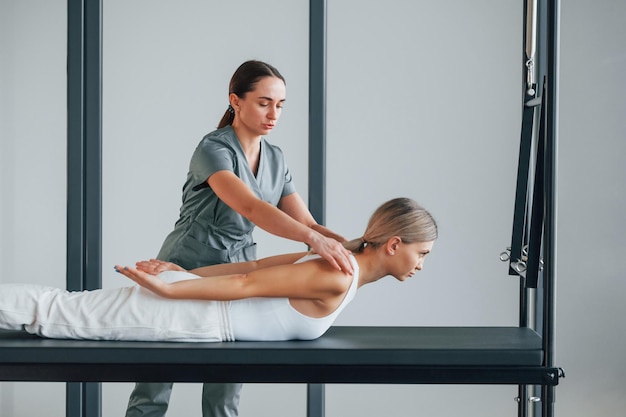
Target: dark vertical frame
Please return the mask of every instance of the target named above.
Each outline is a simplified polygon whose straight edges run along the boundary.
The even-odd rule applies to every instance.
[[[545,172],[546,177],[545,188],[544,258],[543,275],[544,279],[543,300],[543,330],[542,335],[543,341],[544,361],[543,365],[547,367],[553,366],[554,348],[554,331],[556,288],[556,230],[557,208],[557,168],[558,134],[559,57],[560,31],[560,0],[549,0],[547,10],[547,85],[546,115]],[[555,388],[545,384],[543,388],[543,416],[548,417],[554,416],[554,398]]]
[[[309,208],[315,219],[321,224],[325,224],[325,197],[326,149],[326,45],[326,25],[327,5],[326,0],[310,0],[309,31],[309,176],[308,180],[309,192]]]
[[[309,175],[308,179],[309,193],[309,208],[314,218],[321,224],[325,224],[326,148],[326,55],[327,38],[326,34],[327,18],[327,0],[310,0],[309,23]],[[307,384],[307,417],[323,417],[325,413],[325,384]]]
[[[538,33],[537,38],[537,67],[539,76],[537,78],[539,96],[546,96],[542,101],[542,105],[541,114],[542,120],[539,134],[544,135],[544,145],[545,143],[545,126],[547,114],[546,107],[548,75],[547,66],[548,56],[551,52],[548,42],[548,32],[550,24],[548,17],[548,2],[551,0],[538,0],[537,17],[538,21],[537,26]],[[542,271],[536,275],[533,310],[534,314],[533,327],[539,334],[543,334],[544,302],[544,293],[543,284],[545,277]],[[533,415],[542,415],[542,403],[536,401],[532,403]],[[533,386],[533,396],[540,399],[542,395],[542,386]],[[542,198],[545,204],[545,196],[546,190],[543,186]],[[548,174],[544,168],[544,185]],[[542,241],[547,238],[541,229]],[[544,257],[543,248],[540,251],[540,256]],[[543,150],[545,153],[545,145]]]
[[[102,0],[68,0],[67,89],[67,128],[68,132],[67,165],[67,290],[87,290],[101,287],[102,219],[102,43]],[[101,385],[96,383],[68,383],[66,397],[66,417],[97,417],[101,415]]]
[[[529,266],[527,273],[527,288],[536,288],[534,310],[536,331],[541,334],[544,354],[543,367],[553,367],[556,294],[556,231],[557,207],[558,114],[560,0],[539,1],[538,14],[539,25],[538,50],[540,81],[545,74],[545,84],[540,90],[542,98],[541,118],[536,161],[535,178],[528,258]],[[535,403],[533,410],[535,415],[550,417],[554,416],[554,399],[555,387],[547,385],[533,387],[535,395],[541,394],[541,403]],[[539,258],[543,259],[543,268],[540,272]],[[540,277],[542,285],[537,285]]]
[[[522,126],[521,130],[516,189],[512,233],[512,239],[510,252],[509,275],[519,275],[519,327],[528,327],[528,317],[529,299],[524,276],[513,269],[512,263],[521,259],[522,252],[523,232],[526,220],[529,175],[533,124],[535,111],[533,106],[529,105],[533,97],[529,97],[528,90],[529,86],[526,71],[522,69]],[[525,42],[522,54],[522,63],[524,67],[528,57],[527,52],[529,48],[529,30],[533,30],[529,25],[530,14],[529,5],[530,0],[524,0],[523,25],[523,37]],[[526,417],[528,413],[529,386],[521,384],[518,387],[517,408],[519,417]]]

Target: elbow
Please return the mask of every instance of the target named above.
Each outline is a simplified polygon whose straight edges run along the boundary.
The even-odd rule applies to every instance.
[[[253,223],[258,225],[259,220],[263,217],[262,212],[263,214],[262,206],[266,204],[264,201],[258,200],[259,201],[254,201],[247,204],[243,204],[237,211],[238,213]]]
[[[228,296],[223,299],[227,300],[232,300],[248,298],[255,296],[254,283],[247,272],[233,277],[232,280],[234,284],[232,288],[233,288],[233,292]]]

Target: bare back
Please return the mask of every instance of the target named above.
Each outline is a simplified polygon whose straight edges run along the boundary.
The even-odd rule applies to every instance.
[[[305,257],[299,267],[298,273],[304,276],[311,285],[323,289],[316,298],[300,298],[290,297],[289,302],[294,309],[304,315],[315,318],[325,317],[334,312],[341,304],[344,300],[349,290],[354,279],[358,279],[358,277],[344,273],[333,268],[324,260],[315,255],[311,255],[315,259],[310,259],[310,256]]]

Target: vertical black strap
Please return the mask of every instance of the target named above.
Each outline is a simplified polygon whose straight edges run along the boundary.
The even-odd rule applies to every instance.
[[[67,107],[68,150],[67,229],[67,287],[70,291],[101,288],[101,252],[102,204],[101,189],[102,165],[101,160],[102,122],[102,5],[101,0],[68,0]],[[66,417],[99,417],[101,413],[101,385],[93,383],[68,383],[66,397]]]
[[[528,250],[526,276],[526,286],[529,288],[537,288],[540,270],[540,263],[542,256],[542,249],[544,218],[544,213],[545,191],[544,187],[545,177],[545,140],[546,106],[542,104],[539,126],[537,145],[536,164],[534,180],[531,215],[531,219],[528,231]],[[541,101],[545,103],[547,95],[544,82],[544,92]]]
[[[522,256],[523,248],[526,244],[526,237],[525,232],[528,220],[528,211],[529,181],[534,123],[535,106],[529,101],[524,104],[522,120],[522,127],[520,139],[520,147],[518,161],[518,168],[514,212],[509,271],[509,275],[517,275],[520,273],[513,267],[516,262],[522,260]]]
[[[528,301],[526,291],[526,269],[527,247],[529,243],[528,229],[530,225],[532,215],[531,210],[533,188],[531,188],[530,180],[534,175],[534,163],[533,146],[539,129],[535,122],[538,115],[536,109],[542,100],[536,96],[541,96],[541,90],[535,81],[536,77],[540,79],[544,76],[544,68],[543,59],[536,51],[537,38],[541,40],[539,24],[541,13],[537,13],[540,8],[536,0],[524,0],[524,44],[523,63],[524,68],[522,128],[521,132],[513,225],[510,253],[509,275],[519,275],[521,279],[520,306],[520,325],[527,325]],[[546,43],[540,43],[541,48]],[[539,49],[545,52],[545,47]]]

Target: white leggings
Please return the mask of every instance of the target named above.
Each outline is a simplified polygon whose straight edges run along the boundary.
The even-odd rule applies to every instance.
[[[166,299],[138,286],[77,292],[69,292],[61,289],[29,284],[0,284],[0,329],[21,330],[44,337],[66,339],[112,340],[214,342],[232,340],[231,332],[228,320],[227,303],[212,301],[178,300]]]

